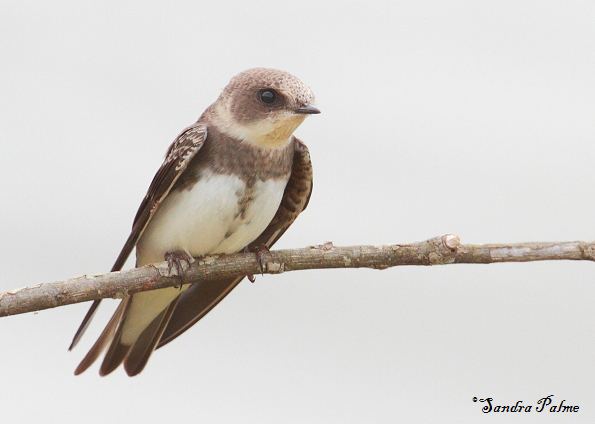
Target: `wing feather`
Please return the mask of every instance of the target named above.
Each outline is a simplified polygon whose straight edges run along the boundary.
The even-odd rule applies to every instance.
[[[169,193],[176,182],[185,170],[192,159],[203,146],[207,136],[207,126],[201,123],[196,123],[180,133],[168,149],[163,163],[155,175],[144,198],[141,203],[135,217],[131,232],[120,252],[111,270],[112,272],[121,270],[127,259],[163,200]],[[73,338],[69,350],[74,348],[84,333],[102,300],[95,300],[88,311]]]

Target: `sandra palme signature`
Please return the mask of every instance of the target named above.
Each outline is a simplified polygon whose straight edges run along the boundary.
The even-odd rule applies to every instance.
[[[481,410],[484,413],[529,413],[533,412],[538,413],[575,413],[579,412],[579,405],[572,405],[565,398],[559,401],[554,399],[554,395],[548,395],[539,399],[534,403],[526,402],[522,400],[518,400],[513,403],[500,404],[494,401],[494,398],[490,397],[483,398],[473,397],[473,402],[478,402],[484,404]]]

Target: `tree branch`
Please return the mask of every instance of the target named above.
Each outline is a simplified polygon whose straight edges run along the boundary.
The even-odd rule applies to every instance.
[[[450,234],[416,243],[379,246],[362,246],[336,247],[331,243],[299,249],[279,250],[264,254],[265,266],[264,273],[273,274],[296,270],[335,268],[366,268],[383,269],[395,266],[410,265],[438,265],[459,263],[476,264],[554,260],[595,260],[595,242],[559,242],[473,245],[460,243],[458,236]],[[108,297],[117,298],[137,292],[180,285],[180,276],[169,274],[166,262],[129,270],[91,276],[84,276],[0,293],[0,317],[29,312]],[[229,255],[210,256],[197,259],[185,273],[185,283],[207,283],[212,280],[261,273],[255,253],[242,253]]]

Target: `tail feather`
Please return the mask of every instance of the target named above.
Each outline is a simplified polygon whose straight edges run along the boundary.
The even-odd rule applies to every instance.
[[[126,373],[130,376],[134,376],[138,374],[143,370],[161,338],[165,329],[169,322],[176,307],[179,297],[178,295],[163,312],[156,317],[153,321],[143,332],[135,343],[124,361],[124,366]]]
[[[130,345],[125,345],[121,343],[122,333],[123,327],[126,320],[131,302],[131,298],[129,295],[121,304],[125,303],[119,322],[112,338],[110,346],[101,364],[99,373],[101,376],[105,376],[115,370],[122,362],[130,349]]]
[[[79,375],[91,366],[106,347],[111,342],[123,315],[127,300],[125,298],[120,304],[114,313],[106,326],[96,341],[85,356],[81,361],[75,370],[74,374]]]
[[[112,372],[123,363],[126,371],[131,376],[139,373],[144,367],[153,351],[159,342],[171,318],[183,289],[167,288],[128,296],[122,301],[98,339],[76,369],[74,374],[78,375],[88,369],[104,350],[109,345],[98,374],[104,376]]]

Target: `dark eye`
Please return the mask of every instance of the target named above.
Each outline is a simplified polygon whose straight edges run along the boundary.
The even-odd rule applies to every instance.
[[[264,89],[266,90],[261,90],[259,93],[259,98],[263,103],[268,104],[272,104],[277,100],[278,96],[278,95],[274,90],[268,89]]]

